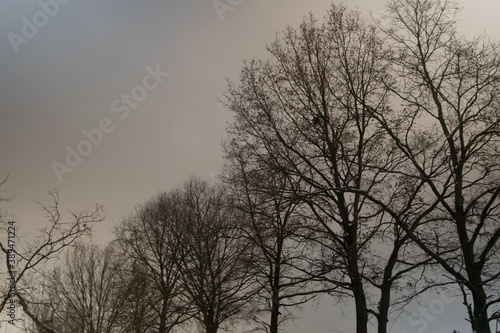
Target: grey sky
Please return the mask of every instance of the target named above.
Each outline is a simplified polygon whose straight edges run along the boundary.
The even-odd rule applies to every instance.
[[[0,0],[0,150],[1,154],[0,179],[10,171],[6,191],[16,199],[2,205],[1,210],[14,215],[26,234],[32,233],[44,221],[37,202],[48,202],[47,192],[55,188],[60,192],[61,208],[71,210],[89,208],[95,201],[105,206],[107,220],[96,228],[96,237],[104,241],[112,237],[111,230],[121,217],[129,214],[135,204],[143,202],[160,190],[169,190],[193,174],[209,179],[221,170],[222,158],[220,144],[230,116],[217,101],[225,89],[225,77],[237,79],[244,58],[266,57],[265,44],[273,40],[275,32],[289,25],[296,26],[310,10],[318,17],[324,17],[331,0],[244,0],[231,11],[225,12],[222,21],[211,0],[160,1],[156,0],[136,1],[61,0],[57,11],[34,35],[15,47],[11,41],[13,33],[22,36],[23,16],[32,23],[34,18],[41,20],[39,1]],[[460,30],[469,36],[479,35],[485,30],[492,40],[500,40],[498,17],[500,3],[496,0],[461,0]],[[288,332],[352,332],[352,320],[339,320],[328,298],[322,303],[327,305],[314,314],[307,311]],[[79,143],[86,138],[82,131],[97,129],[104,118],[114,130],[103,135],[102,139],[71,173],[63,173],[61,183],[53,168],[53,161],[65,164],[68,146],[76,150]],[[147,96],[123,119],[124,112],[113,112],[117,106],[125,106],[121,94],[129,94],[135,89],[136,94],[146,92]],[[344,3],[366,12],[383,10],[385,0],[352,0]],[[149,91],[143,87],[145,77],[157,68],[170,74]],[[393,332],[415,329],[404,317]],[[458,305],[460,325],[462,333],[467,332],[468,325],[461,319],[465,313]],[[444,322],[450,307],[435,323]],[[149,86],[156,82],[150,77]],[[117,98],[120,102],[112,107]]]

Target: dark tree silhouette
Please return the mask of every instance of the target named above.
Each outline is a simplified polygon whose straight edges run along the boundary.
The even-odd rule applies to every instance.
[[[380,333],[386,331],[392,291],[401,287],[401,278],[424,263],[426,259],[409,258],[411,251],[406,250],[409,238],[390,215],[363,193],[375,194],[385,192],[394,202],[410,188],[404,183],[395,183],[388,172],[402,163],[399,151],[389,144],[390,137],[374,115],[372,107],[382,114],[388,109],[390,89],[383,83],[391,68],[387,51],[375,27],[366,23],[358,12],[348,11],[345,7],[333,5],[325,23],[320,25],[313,17],[306,18],[298,31],[288,27],[268,48],[271,58],[268,62],[254,60],[246,63],[241,73],[239,86],[229,85],[226,95],[225,105],[234,113],[235,121],[228,129],[229,138],[228,145],[241,154],[250,151],[268,163],[268,169],[281,174],[288,182],[286,191],[293,200],[301,202],[301,209],[314,223],[310,226],[314,236],[309,240],[322,248],[318,256],[311,257],[310,279],[326,279],[338,295],[352,295],[356,309],[357,332],[366,332],[369,312],[378,319]],[[399,200],[398,207],[401,211],[408,210],[415,204],[412,196]],[[380,292],[372,299],[367,299],[366,288],[375,288]],[[376,256],[374,244],[383,247],[387,257]]]
[[[5,257],[5,271],[16,280],[16,287],[14,297],[9,292],[9,285],[3,285],[2,290],[2,296],[0,304],[0,311],[4,310],[7,303],[10,299],[15,299],[20,307],[26,315],[35,325],[40,332],[54,332],[46,318],[40,315],[38,307],[47,301],[39,298],[44,292],[38,288],[43,285],[44,276],[48,265],[52,263],[65,249],[70,247],[83,237],[91,235],[91,225],[102,221],[102,208],[99,204],[91,211],[70,212],[71,218],[66,220],[59,210],[59,194],[55,191],[48,192],[54,202],[49,206],[40,204],[46,215],[47,225],[38,229],[38,233],[30,242],[18,237],[20,233],[19,225],[15,225],[16,230],[15,249],[10,242],[0,242],[0,248]],[[9,265],[9,250],[14,250],[16,262],[15,266]],[[10,221],[2,216],[2,228],[6,233]]]
[[[44,313],[45,318],[53,331],[60,333],[69,332],[92,332],[96,333],[119,332],[123,318],[122,313],[125,307],[128,294],[131,290],[133,285],[129,282],[125,283],[121,278],[122,270],[125,266],[125,258],[117,253],[116,248],[110,245],[103,248],[93,243],[80,243],[73,247],[67,254],[61,265],[50,272],[44,281],[46,297],[51,301],[44,305],[37,313]]]
[[[179,216],[179,220],[182,226],[179,230],[178,236],[183,245],[181,255],[177,259],[181,273],[182,289],[188,299],[190,299],[195,310],[194,317],[206,333],[216,333],[223,324],[242,316],[246,312],[248,303],[254,293],[253,278],[251,267],[248,262],[252,260],[252,245],[240,235],[237,226],[240,218],[233,206],[230,198],[220,186],[212,185],[198,178],[192,177],[179,188],[182,205],[182,211]]]
[[[147,306],[154,311],[157,324],[149,323],[161,333],[171,332],[191,317],[191,307],[190,302],[186,300],[182,292],[182,283],[178,260],[182,253],[183,241],[178,235],[181,221],[179,219],[182,204],[179,192],[174,191],[167,193],[160,193],[144,204],[137,207],[132,215],[123,221],[115,230],[116,238],[126,256],[132,260],[137,270],[148,277],[144,282],[152,289],[147,292],[151,298]]]
[[[497,44],[487,42],[484,37],[468,40],[460,37],[456,31],[456,5],[450,1],[411,0],[405,1],[389,1],[387,23],[383,28],[394,51],[390,59],[392,66],[392,80],[384,80],[394,99],[393,112],[385,114],[372,105],[371,110],[392,140],[392,144],[406,159],[405,166],[398,169],[400,175],[414,184],[419,184],[422,201],[432,212],[424,218],[420,215],[419,227],[410,230],[404,223],[400,224],[411,237],[429,256],[439,263],[452,281],[456,281],[469,295],[465,300],[466,305],[472,303],[471,318],[472,329],[479,333],[490,333],[489,321],[494,320],[500,298],[499,282],[500,216],[499,104],[500,60]],[[363,102],[363,97],[359,96],[358,101]]]
[[[311,286],[312,278],[306,273],[308,260],[307,256],[312,254],[304,237],[308,232],[303,223],[304,217],[297,212],[298,203],[288,198],[288,179],[279,173],[266,168],[266,160],[261,158],[256,151],[244,151],[233,145],[225,145],[227,162],[223,179],[225,186],[229,188],[236,208],[243,213],[240,226],[241,234],[255,245],[255,255],[249,263],[255,271],[255,275],[258,282],[258,295],[260,299],[255,306],[254,320],[262,325],[267,332],[277,333],[280,325],[288,319],[293,318],[287,309],[305,303],[316,295],[319,291]],[[263,314],[269,314],[269,321],[261,319]]]

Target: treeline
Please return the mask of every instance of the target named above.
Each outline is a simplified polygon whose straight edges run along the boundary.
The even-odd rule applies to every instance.
[[[446,285],[464,302],[464,315],[475,333],[491,333],[490,324],[500,318],[500,193],[499,96],[500,68],[498,44],[481,37],[469,40],[458,34],[456,22],[457,5],[448,0],[390,0],[381,21],[363,19],[359,12],[334,4],[322,22],[309,15],[297,29],[287,27],[267,48],[270,60],[247,60],[237,83],[229,82],[222,104],[234,115],[224,144],[225,164],[219,181],[215,184],[193,177],[169,192],[160,193],[135,208],[115,229],[115,240],[105,248],[81,241],[91,223],[100,219],[98,211],[75,214],[72,221],[63,224],[56,206],[47,209],[51,223],[38,241],[23,256],[17,297],[37,332],[177,332],[197,326],[201,332],[213,333],[239,323],[267,332],[278,333],[283,322],[292,318],[293,308],[323,294],[355,304],[356,332],[367,333],[369,322],[376,324],[378,333],[388,333],[391,322],[413,299],[426,292],[437,292]],[[36,268],[65,249],[69,249],[63,263],[50,271]]]

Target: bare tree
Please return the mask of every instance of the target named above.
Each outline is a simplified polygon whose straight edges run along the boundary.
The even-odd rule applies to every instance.
[[[157,324],[153,326],[161,333],[172,332],[191,317],[191,302],[186,299],[182,292],[183,284],[181,280],[182,277],[178,261],[182,253],[183,241],[179,236],[181,203],[180,194],[174,190],[168,193],[160,193],[144,204],[139,206],[129,218],[123,220],[121,224],[117,227],[115,232],[117,240],[126,256],[132,259],[138,270],[148,276],[145,280],[149,289],[149,307],[156,313],[155,318]]]
[[[499,130],[499,104],[500,60],[497,44],[488,42],[483,37],[468,41],[457,34],[455,21],[456,6],[452,1],[408,0],[404,1],[389,1],[388,24],[383,30],[389,38],[394,51],[390,59],[393,66],[391,79],[386,78],[385,83],[393,95],[395,112],[383,113],[372,104],[371,110],[392,140],[392,144],[405,157],[406,163],[398,171],[401,176],[420,186],[422,200],[432,212],[425,217],[419,216],[419,227],[410,229],[404,223],[400,224],[411,237],[426,253],[440,264],[451,281],[456,281],[466,291],[465,303],[474,306],[469,312],[473,331],[490,333],[489,322],[498,317],[500,264],[499,248],[500,229],[499,222],[500,205]]]
[[[46,291],[45,296],[48,301],[44,309],[47,316],[46,321],[53,331],[60,333],[69,332],[106,333],[120,332],[120,325],[123,318],[122,314],[128,294],[131,290],[132,285],[129,281],[124,284],[121,275],[125,259],[117,255],[117,250],[110,245],[103,248],[93,243],[79,243],[68,252],[63,263],[48,274],[45,281]]]
[[[310,239],[322,247],[320,257],[312,258],[310,277],[327,279],[338,295],[350,294],[354,299],[356,310],[356,332],[366,332],[369,312],[377,318],[380,332],[386,332],[392,292],[397,288],[402,291],[401,279],[414,269],[422,268],[427,259],[410,258],[411,252],[407,249],[409,237],[389,213],[363,193],[374,195],[385,192],[402,213],[411,211],[416,201],[410,186],[403,182],[397,182],[388,170],[396,169],[404,160],[375,116],[373,109],[383,115],[388,109],[390,89],[384,84],[391,68],[387,50],[375,27],[366,23],[357,12],[348,11],[345,7],[333,5],[325,23],[320,25],[313,17],[307,18],[298,30],[289,28],[267,48],[273,60],[266,62],[254,60],[246,63],[241,75],[239,87],[230,84],[226,96],[226,105],[234,113],[235,121],[228,129],[229,143],[236,151],[253,150],[293,184],[288,190],[315,221],[315,236]],[[367,299],[367,287],[380,291],[374,299]],[[384,245],[385,257],[375,255],[376,245]],[[398,195],[408,195],[396,205]],[[412,215],[395,215],[400,219],[407,219]]]
[[[240,226],[243,236],[251,241],[255,246],[256,252],[251,264],[255,272],[259,288],[258,295],[261,300],[256,307],[254,320],[261,324],[267,332],[277,333],[281,324],[292,317],[287,308],[303,304],[315,296],[319,292],[310,286],[312,281],[308,274],[303,272],[307,269],[307,261],[306,256],[312,254],[300,233],[305,230],[303,223],[304,218],[296,210],[298,203],[288,198],[288,179],[279,173],[266,169],[266,160],[260,160],[255,151],[242,150],[233,145],[225,145],[227,165],[223,178],[225,184],[230,190],[236,207],[244,213]],[[262,320],[262,313],[269,314],[269,321]],[[261,310],[263,302],[266,306]]]
[[[37,315],[36,309],[43,300],[38,299],[40,292],[37,288],[44,275],[44,269],[66,249],[74,244],[81,237],[91,235],[91,224],[102,221],[102,207],[98,205],[91,211],[70,212],[71,219],[65,220],[59,209],[59,196],[55,190],[48,193],[54,202],[51,206],[41,205],[48,221],[47,225],[38,229],[38,235],[28,242],[18,238],[19,228],[13,221],[2,221],[2,229],[7,232],[9,225],[16,235],[14,242],[0,242],[0,248],[4,256],[5,267],[11,279],[15,280],[15,290],[12,294],[10,285],[3,286],[0,307],[0,311],[4,310],[8,301],[17,299],[16,305],[20,305],[24,313],[33,321],[40,332],[53,332],[45,320]],[[15,263],[8,261],[14,255]]]
[[[222,325],[240,317],[244,314],[254,290],[253,283],[254,278],[249,264],[252,254],[251,244],[242,237],[237,226],[239,217],[231,202],[230,198],[221,187],[209,183],[198,178],[191,178],[179,189],[182,200],[182,211],[179,218],[182,223],[183,228],[179,229],[179,238],[183,244],[181,255],[178,259],[182,277],[183,290],[195,309],[194,317],[206,333],[216,333]]]
[[[148,271],[141,263],[125,255],[127,260],[126,266],[122,267],[120,276],[123,286],[129,286],[127,292],[125,301],[121,311],[119,326],[120,332],[127,333],[149,333],[158,332],[157,327],[159,327],[158,322],[160,315],[158,311],[158,305],[162,303],[163,297],[161,293],[156,287],[155,283]]]

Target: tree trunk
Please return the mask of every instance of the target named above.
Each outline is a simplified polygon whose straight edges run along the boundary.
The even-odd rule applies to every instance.
[[[217,333],[218,329],[218,323],[216,323],[213,310],[209,309],[207,314],[205,317],[205,321],[204,319],[206,333]]]
[[[277,244],[277,255],[274,263],[275,265],[274,274],[271,273],[272,281],[271,279],[272,297],[271,319],[270,326],[270,333],[278,333],[279,320],[280,310],[279,312],[280,304],[280,289],[281,267],[281,256],[283,249],[283,239],[279,237]]]
[[[343,195],[339,196],[340,201],[339,206],[343,220],[345,221],[344,232],[344,239],[346,246],[347,267],[351,282],[351,286],[354,296],[356,315],[356,333],[367,333],[368,315],[367,303],[361,276],[359,269],[359,261],[357,247],[357,221],[350,221],[347,207]],[[358,209],[355,209],[355,216],[358,217]]]
[[[218,326],[216,325],[212,325],[214,326],[210,326],[206,327],[206,333],[217,333],[218,329]]]
[[[272,304],[271,312],[270,333],[278,333],[279,319],[280,312],[279,309],[279,289],[275,287],[273,287]]]
[[[166,323],[166,316],[168,309],[168,302],[164,300],[162,305],[162,309],[160,319],[159,328],[158,333],[165,333],[167,332]]]
[[[468,279],[471,286],[469,289],[472,295],[473,301],[473,322],[471,322],[472,330],[478,333],[491,333],[488,317],[486,303],[487,305],[487,297],[482,282],[481,276],[483,272],[483,264],[477,261],[474,251],[474,242],[467,236],[467,215],[464,210],[462,195],[462,178],[460,177],[461,173],[457,177],[456,193],[455,201],[456,217],[455,219],[466,270]]]
[[[350,253],[348,253],[349,263],[349,268],[351,280],[351,286],[354,296],[355,305],[356,313],[356,333],[367,333],[368,316],[368,312],[366,298],[360,274],[358,268],[358,261],[357,254],[354,250]]]
[[[378,309],[378,333],[387,333],[388,316],[391,303],[391,290],[393,283],[393,271],[399,256],[399,252],[403,244],[404,244],[408,237],[407,236],[402,239],[394,242],[393,249],[384,270],[384,274],[382,284],[380,290],[381,294]]]
[[[377,333],[387,333],[388,316],[390,304],[391,292],[391,286],[386,286],[384,282],[381,289],[381,293],[379,307],[379,314],[377,318],[378,320],[378,329]]]
[[[472,293],[474,309],[473,308],[474,322],[473,329],[475,329],[477,333],[491,333],[486,306],[487,301],[487,297],[482,286],[478,286],[477,290],[471,291]]]
[[[356,281],[352,283],[355,302],[356,314],[356,333],[367,333],[368,316],[366,299],[361,281]]]

